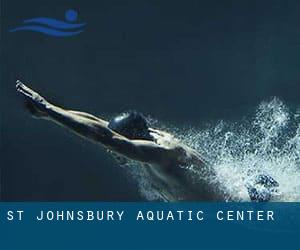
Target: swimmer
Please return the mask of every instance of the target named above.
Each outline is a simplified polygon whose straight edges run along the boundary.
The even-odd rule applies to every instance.
[[[214,169],[205,161],[198,152],[184,144],[167,132],[149,127],[147,119],[141,114],[137,112],[127,112],[123,113],[109,121],[104,120],[88,113],[65,109],[51,104],[47,100],[18,80],[16,86],[17,91],[25,98],[28,110],[37,118],[49,120],[59,124],[69,129],[79,135],[87,139],[103,145],[108,150],[126,159],[140,162],[142,167],[146,168],[153,178],[154,185],[160,190],[162,199],[167,201],[186,200],[223,201],[231,199],[217,186],[219,186]],[[196,167],[202,174],[209,177],[197,181],[192,180],[189,168],[191,166]]]

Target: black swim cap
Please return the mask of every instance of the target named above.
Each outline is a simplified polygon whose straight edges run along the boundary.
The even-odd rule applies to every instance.
[[[138,112],[134,111],[130,111],[128,112],[124,112],[110,120],[108,127],[112,130],[130,139],[134,139],[153,140],[153,139],[149,132],[148,128],[149,128],[147,119],[146,119],[144,115]]]

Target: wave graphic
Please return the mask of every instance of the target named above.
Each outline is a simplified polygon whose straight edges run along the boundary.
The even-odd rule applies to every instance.
[[[174,134],[186,144],[195,149],[213,166],[217,174],[217,183],[220,183],[219,190],[227,196],[228,200],[241,201],[249,201],[249,196],[247,191],[246,184],[252,181],[258,174],[263,173],[270,175],[279,183],[279,193],[273,199],[273,201],[300,201],[300,108],[289,107],[277,97],[260,103],[253,114],[236,122],[223,121],[219,121],[212,124],[206,124],[204,129],[190,129],[188,130],[176,128],[166,129]],[[130,165],[130,175],[137,181],[141,194],[146,198],[150,200],[162,199],[162,195],[160,190],[151,184],[151,177],[146,173],[144,168],[135,163]],[[197,167],[192,166],[188,169],[192,181],[200,182],[204,179],[209,182],[216,183],[216,179],[208,176],[204,177]]]
[[[38,32],[46,34],[51,36],[62,37],[71,36],[76,35],[84,31],[82,30],[69,32],[56,30],[41,26],[37,26],[31,25],[33,26],[25,26],[16,28],[10,31],[12,32],[25,30]]]
[[[41,33],[52,36],[58,37],[62,37],[73,36],[78,34],[84,31],[82,28],[87,24],[83,23],[70,23],[77,20],[77,12],[73,10],[67,10],[65,14],[65,18],[67,22],[51,18],[41,17],[24,20],[23,23],[25,25],[11,29],[10,32],[25,31],[32,31]]]
[[[71,29],[83,27],[86,24],[84,23],[74,24],[65,22],[63,21],[58,20],[49,18],[39,17],[41,18],[36,18],[25,20],[24,19],[23,23],[35,23],[40,24],[47,25],[52,28],[63,29]]]

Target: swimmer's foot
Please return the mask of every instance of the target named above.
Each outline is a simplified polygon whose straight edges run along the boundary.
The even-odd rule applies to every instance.
[[[248,192],[251,201],[262,202],[269,201],[279,194],[278,187],[279,187],[279,183],[269,175],[265,174],[259,174],[254,180],[252,183],[247,183],[246,185]]]
[[[22,81],[17,80],[16,83],[16,89],[25,99],[25,105],[27,109],[35,118],[39,118],[47,116],[45,110],[48,103],[47,102],[44,98],[34,91],[21,82]]]

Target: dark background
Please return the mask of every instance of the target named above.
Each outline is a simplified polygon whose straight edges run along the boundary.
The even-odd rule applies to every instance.
[[[14,88],[16,79],[21,79],[53,102],[67,108],[87,111],[106,118],[123,110],[136,109],[175,126],[197,125],[203,121],[225,119],[243,116],[260,102],[273,96],[278,96],[284,101],[295,105],[300,104],[299,92],[300,38],[300,2],[283,0],[238,1],[148,1],[144,0],[130,1],[62,0],[40,1],[1,0],[1,196],[1,200],[141,200],[135,184],[102,148],[83,140],[48,122],[31,119],[24,110],[22,103]],[[21,24],[22,20],[40,16],[63,19],[66,9],[76,9],[79,14],[79,22],[87,22],[86,30],[76,37],[56,38],[33,32],[23,32],[9,33],[8,30]]]

